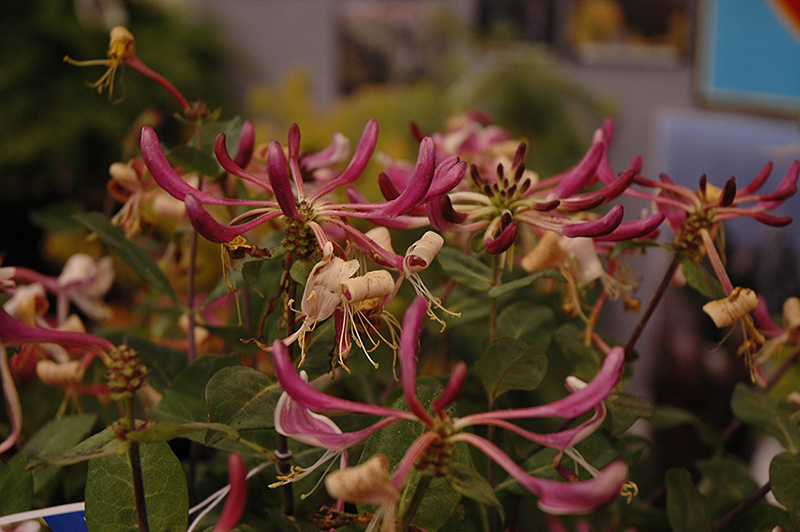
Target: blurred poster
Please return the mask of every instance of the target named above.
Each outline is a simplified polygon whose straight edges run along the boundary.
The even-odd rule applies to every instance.
[[[698,32],[698,92],[709,105],[742,108],[748,110],[787,114],[800,113],[800,4],[800,0],[707,0],[702,6]]]
[[[80,502],[53,507],[0,517],[0,529],[4,532],[88,532],[85,520],[84,503]]]

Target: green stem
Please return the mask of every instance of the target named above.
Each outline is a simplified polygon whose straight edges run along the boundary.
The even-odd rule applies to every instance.
[[[407,532],[423,501],[433,479],[433,475],[425,475],[421,475],[410,501],[404,508],[398,529],[398,532]]]
[[[640,319],[625,346],[625,353],[626,359],[630,359],[635,345],[642,333],[646,325],[662,298],[675,272],[680,264],[682,258],[680,253],[676,252],[669,266],[643,314]]]
[[[131,467],[137,521],[138,527],[140,532],[149,532],[149,525],[147,515],[140,453],[139,442],[135,441],[131,441],[128,453]],[[125,404],[126,416],[129,430],[135,430],[134,403],[134,398],[129,398]]]
[[[286,323],[286,332],[288,337],[295,332],[295,328],[294,313],[289,302],[295,299],[297,290],[297,284],[292,278],[290,273],[293,258],[291,253],[287,253],[284,266],[286,282],[285,289],[285,298],[284,315]],[[280,475],[285,476],[291,474],[291,465],[292,453],[288,446],[288,439],[285,435],[278,434],[277,448],[274,454],[279,460],[277,468]],[[283,485],[282,489],[284,497],[284,515],[294,515],[294,505],[293,484],[290,482]],[[291,356],[291,345],[289,348]]]

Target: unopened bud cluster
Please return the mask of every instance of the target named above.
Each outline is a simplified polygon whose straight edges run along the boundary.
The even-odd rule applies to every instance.
[[[108,383],[111,393],[110,398],[115,401],[119,401],[131,398],[136,390],[140,388],[144,383],[148,370],[141,362],[137,356],[137,352],[126,345],[121,345],[110,354],[111,361],[108,366],[109,370]]]

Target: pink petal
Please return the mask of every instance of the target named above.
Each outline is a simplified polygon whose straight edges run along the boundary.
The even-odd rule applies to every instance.
[[[259,206],[266,204],[262,201],[219,198],[198,190],[187,183],[174,171],[163,152],[157,135],[152,128],[144,127],[141,134],[141,148],[143,160],[154,179],[163,190],[182,202],[187,194],[192,194],[204,204],[223,205]]]
[[[421,201],[425,196],[431,184],[435,169],[435,149],[434,144],[430,137],[426,137],[420,144],[419,153],[416,166],[409,182],[407,186],[400,196],[391,202],[379,212],[383,217],[394,217],[407,212]]]
[[[440,195],[431,197],[425,204],[426,208],[426,213],[432,226],[438,230],[443,231],[459,231],[458,224],[466,220],[467,214],[456,211],[453,206],[452,202],[447,194]]]
[[[666,216],[662,213],[656,213],[634,221],[623,222],[614,230],[610,233],[604,236],[596,237],[595,240],[603,242],[608,241],[619,242],[617,241],[629,240],[646,236],[655,231],[664,220]]]
[[[313,388],[300,377],[293,365],[286,347],[278,338],[272,345],[272,357],[276,375],[282,388],[289,396],[308,409],[315,411],[324,411],[328,410],[349,412],[380,416],[394,416],[405,419],[417,419],[411,413],[390,408],[351,401],[330,396]]]
[[[247,222],[236,225],[227,225],[217,222],[204,208],[201,202],[192,194],[188,194],[185,199],[186,212],[192,225],[203,237],[212,242],[217,243],[225,243],[229,242],[234,238],[258,226],[263,224],[267,221],[280,215],[280,211],[271,211],[258,216]]]
[[[364,429],[354,432],[344,433],[331,419],[311,411],[284,393],[280,397],[275,410],[275,425],[276,431],[283,435],[304,443],[321,448],[339,451],[344,450],[366,439],[370,435],[400,418],[394,417],[388,417]]]
[[[496,255],[504,252],[512,246],[515,242],[518,230],[518,222],[512,221],[503,229],[499,235],[495,238],[490,235],[486,234],[484,238],[484,246],[487,253]]]
[[[281,146],[276,140],[269,145],[267,166],[268,168],[268,177],[277,201],[286,218],[299,219],[301,215],[297,208],[295,198],[292,190],[290,178],[285,155]]]
[[[418,342],[422,323],[428,308],[428,303],[424,297],[417,297],[406,310],[402,324],[402,330],[399,348],[399,354],[401,365],[401,381],[405,397],[410,410],[417,419],[429,426],[433,424],[433,420],[419,400],[416,393],[417,361]]]
[[[247,499],[248,486],[247,481],[247,468],[241,456],[235,452],[231,452],[228,456],[228,469],[230,490],[216,526],[214,527],[213,532],[228,532],[236,527],[241,517],[245,507]]]
[[[224,133],[220,133],[215,140],[215,154],[218,161],[225,171],[240,178],[257,185],[267,190],[272,191],[269,182],[246,171],[231,158],[228,152],[226,144],[226,137]]]
[[[243,125],[240,135],[239,143],[236,156],[234,160],[236,165],[242,168],[246,167],[250,161],[255,147],[255,131],[253,123],[251,120],[246,120]]]
[[[445,389],[439,397],[433,401],[431,406],[434,412],[440,412],[446,408],[457,399],[463,387],[467,374],[467,367],[464,362],[460,362],[452,369],[451,374]]]
[[[769,160],[754,178],[751,182],[739,191],[739,196],[747,196],[757,192],[766,181],[770,175],[773,168],[773,163]]]
[[[378,124],[375,119],[371,119],[366,125],[363,132],[350,163],[343,173],[330,181],[309,197],[309,201],[313,201],[323,196],[336,188],[353,183],[364,171],[371,157],[377,142],[378,132]]]
[[[468,165],[455,156],[451,156],[438,165],[434,174],[431,185],[425,197],[427,198],[448,192],[461,183],[466,174]]]
[[[462,418],[461,422],[467,424],[486,423],[494,419],[517,419],[539,417],[556,417],[572,419],[594,408],[605,399],[621,379],[624,366],[624,350],[618,345],[610,351],[597,375],[588,383],[586,387],[563,398],[548,404],[525,408],[501,410],[470,415]]]
[[[497,446],[481,437],[467,433],[458,433],[451,440],[467,442],[483,452],[504,469],[525,488],[539,497],[538,505],[543,511],[553,514],[584,514],[605,506],[619,496],[620,490],[628,477],[628,466],[622,461],[614,462],[605,467],[597,477],[585,481],[563,482],[543,479],[530,475],[512,460]]]
[[[607,214],[598,220],[568,225],[564,226],[563,233],[569,237],[594,237],[606,235],[610,233],[620,225],[624,214],[624,210],[622,205],[618,204],[613,206]]]
[[[29,326],[15,320],[0,307],[0,344],[7,346],[16,346],[35,343],[52,343],[67,347],[72,347],[101,352],[108,352],[114,349],[114,345],[106,339],[85,333],[63,331]]]
[[[606,144],[602,141],[598,142],[594,142],[584,157],[576,166],[571,169],[555,188],[551,197],[560,199],[567,198],[590,183],[594,177],[597,168],[601,160],[606,149]]]

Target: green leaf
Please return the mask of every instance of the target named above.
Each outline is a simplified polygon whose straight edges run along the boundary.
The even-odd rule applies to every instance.
[[[710,532],[714,529],[711,518],[709,501],[697,488],[692,482],[690,473],[684,469],[672,469],[666,472],[665,478],[667,493],[667,513],[671,527],[674,532]]]
[[[263,298],[265,296],[261,288],[260,277],[261,268],[264,263],[264,260],[250,260],[241,265],[242,276],[245,283],[251,289],[258,295]]]
[[[600,352],[592,345],[586,345],[582,338],[582,331],[574,323],[566,323],[556,330],[554,338],[562,353],[567,360],[573,367],[573,374],[586,382],[595,376],[602,362],[603,358]]]
[[[790,417],[788,413],[781,410],[773,398],[763,391],[751,388],[740,382],[735,389],[731,401],[731,406],[734,414],[742,421],[777,439],[784,449],[796,453],[800,450],[800,430]]]
[[[167,159],[173,167],[182,167],[186,173],[196,173],[203,176],[209,176],[213,177],[219,175],[222,171],[222,169],[216,160],[210,153],[188,145],[176,145],[167,155]]]
[[[228,357],[205,356],[199,358],[178,375],[173,381],[169,389],[165,390],[161,401],[149,411],[150,418],[157,422],[206,422],[208,418],[204,396],[207,383],[215,373],[223,368],[239,364],[239,358],[234,356]]]
[[[501,337],[492,341],[474,367],[476,373],[481,380],[489,397],[492,401],[509,390],[533,390],[538,387],[547,371],[548,363],[547,356],[541,351],[520,340],[506,337]]]
[[[148,443],[155,443],[168,441],[194,432],[211,430],[212,431],[220,432],[236,440],[239,439],[238,433],[226,425],[215,423],[183,423],[166,422],[162,423],[150,423],[145,426],[134,431],[127,432],[125,436],[127,440]]]
[[[64,452],[81,442],[92,429],[97,421],[97,414],[83,414],[50,420],[44,425],[27,441],[22,451],[29,457],[29,467],[33,469],[34,491],[37,492],[57,475],[60,468],[54,465],[47,465],[41,468],[36,466],[47,464],[40,456],[56,455]]]
[[[237,115],[229,120],[223,121],[216,120],[202,124],[202,133],[203,149],[211,153],[214,149],[216,138],[221,133],[225,133],[226,137],[226,146],[231,157],[234,158],[238,150],[242,127],[244,122],[241,117]]]
[[[555,270],[550,269],[538,272],[516,280],[490,288],[488,292],[489,297],[494,298],[522,289],[532,284],[536,281],[543,278],[553,279],[558,281],[565,282],[566,280],[562,274]]]
[[[114,250],[121,259],[140,277],[148,284],[167,295],[177,306],[182,306],[167,278],[150,255],[144,250],[127,239],[122,231],[113,225],[101,212],[88,212],[73,215],[79,222],[92,231],[107,245]]]
[[[232,366],[218,371],[209,381],[206,387],[206,399],[209,421],[228,425],[237,431],[251,429],[274,428],[274,410],[282,391],[278,385],[261,373],[251,368],[242,366]],[[219,434],[210,434],[207,441],[209,445],[221,438]]]
[[[627,394],[620,392],[612,392],[607,398],[605,402],[608,409],[611,425],[610,431],[615,436],[619,436],[624,432],[637,420],[643,418],[648,419],[655,413],[655,406],[649,401],[642,397]]]
[[[290,270],[290,275],[292,279],[300,285],[304,286],[311,271],[316,263],[306,259],[304,260],[297,260],[293,261]]]
[[[445,274],[461,285],[481,291],[487,291],[492,287],[491,274],[491,268],[473,256],[469,255],[455,248],[449,247],[443,247],[437,255],[437,260],[441,266]]]
[[[726,295],[718,280],[696,261],[687,257],[682,260],[681,265],[682,271],[689,285],[701,294],[710,300],[720,299],[726,297]]]
[[[41,456],[42,459],[51,464],[60,465],[69,465],[89,460],[118,455],[128,450],[130,442],[120,438],[108,427],[102,431],[84,440],[66,451],[55,455]]]
[[[546,306],[537,304],[527,301],[519,301],[506,306],[500,313],[498,317],[498,336],[504,336],[518,339],[541,351],[546,352],[552,341],[556,327],[556,316],[552,309]]]
[[[493,488],[486,479],[473,468],[463,464],[452,463],[447,474],[447,479],[453,489],[462,494],[482,504],[495,507],[499,512],[502,520],[504,521],[504,511],[502,505],[496,495]]]
[[[7,464],[0,463],[0,492],[2,496],[0,500],[0,516],[29,511],[32,507],[33,493],[33,476],[26,470],[27,462],[25,454],[16,454]]]
[[[775,456],[771,462],[769,471],[771,488],[776,500],[786,507],[791,517],[793,531],[800,530],[800,458],[796,454],[785,452]]]
[[[93,532],[138,532],[135,507],[131,466],[127,455],[118,455],[90,461],[85,493],[87,528]],[[182,466],[167,444],[163,443],[140,445],[141,464],[145,496],[145,502],[150,530],[168,532],[182,532],[186,530],[188,521],[188,500],[187,485]]]

